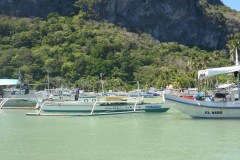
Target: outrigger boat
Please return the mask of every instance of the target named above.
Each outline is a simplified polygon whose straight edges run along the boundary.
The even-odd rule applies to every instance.
[[[41,104],[40,107],[39,111],[36,113],[27,113],[27,115],[81,115],[90,115],[111,114],[125,113],[150,112],[166,112],[169,108],[164,105],[166,104],[162,103],[144,103],[143,98],[144,97],[136,97],[112,96],[106,96],[105,98],[101,97],[96,99],[88,99],[88,102],[83,100],[73,101],[46,101]]]
[[[169,107],[172,107],[180,111],[185,114],[194,118],[240,118],[240,86],[239,82],[240,76],[240,66],[238,62],[238,58],[236,58],[236,64],[235,66],[216,68],[212,68],[198,71],[198,79],[201,80],[214,76],[222,74],[227,74],[234,73],[235,77],[239,78],[238,79],[238,88],[233,89],[228,92],[214,94],[223,98],[222,99],[221,101],[214,100],[209,97],[205,96],[204,99],[200,100],[193,99],[189,99],[176,95],[168,94],[164,93],[164,97]],[[237,53],[237,49],[236,52],[236,57],[238,57]]]
[[[26,92],[26,90],[22,89],[17,89],[14,87],[9,89],[5,88],[5,89],[1,88],[4,86],[14,86],[19,85],[22,83],[18,80],[20,79],[0,79],[1,94],[0,103],[0,109],[35,109],[36,105],[40,99],[40,97],[38,97],[33,93]]]

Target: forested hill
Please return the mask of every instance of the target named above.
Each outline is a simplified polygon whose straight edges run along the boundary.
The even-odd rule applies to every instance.
[[[71,17],[58,16],[50,13],[46,21],[39,18],[32,19],[26,18],[19,18],[4,16],[0,18],[0,78],[17,78],[20,71],[24,81],[28,83],[46,83],[48,73],[50,77],[51,87],[59,87],[63,84],[72,86],[77,83],[81,87],[91,89],[97,87],[96,82],[99,82],[100,74],[103,73],[103,78],[105,81],[105,86],[109,85],[111,89],[126,82],[140,81],[141,87],[148,87],[153,86],[158,87],[165,86],[172,84],[176,87],[183,87],[196,86],[196,70],[210,67],[223,66],[229,64],[229,58],[225,51],[221,51],[207,52],[196,47],[190,48],[186,46],[175,43],[163,43],[153,39],[150,35],[144,34],[136,34],[128,32],[125,29],[108,22],[99,22],[91,20],[85,20],[81,14]]]
[[[40,90],[42,84],[47,82],[47,75],[50,76],[51,87],[59,87],[63,85],[70,85],[77,84],[81,87],[93,90],[97,88],[96,82],[103,78],[105,86],[112,89],[122,87],[123,83],[129,90],[132,86],[127,83],[139,81],[142,87],[165,87],[171,84],[176,88],[196,87],[196,71],[203,69],[231,65],[230,58],[233,54],[240,41],[239,26],[240,22],[239,13],[226,7],[218,0],[151,0],[78,0],[74,5],[74,2],[57,0],[46,1],[42,0],[0,0],[0,12],[4,15],[0,16],[0,78],[18,78],[20,70],[23,80],[28,83],[38,84]],[[224,50],[204,50],[199,47],[215,49],[228,47],[230,55]],[[226,77],[219,77],[218,82],[226,82]],[[237,33],[230,36],[230,40],[226,43],[227,35],[231,33]],[[71,15],[74,9],[78,11]],[[49,13],[55,11],[59,13]]]
[[[224,6],[220,0],[78,0],[79,8],[81,8],[89,14],[89,18],[93,18],[99,20],[105,20],[126,28],[131,32],[140,33],[146,33],[150,34],[155,38],[163,42],[178,42],[190,46],[197,46],[204,49],[222,49],[226,47],[226,40],[228,35],[239,31],[240,25],[239,20],[232,14],[239,15],[239,13],[235,12]],[[0,14],[21,17],[39,17],[46,18],[49,13],[54,12],[64,16],[71,16],[74,14],[78,14],[78,9],[74,6],[75,0],[14,0],[0,0]]]

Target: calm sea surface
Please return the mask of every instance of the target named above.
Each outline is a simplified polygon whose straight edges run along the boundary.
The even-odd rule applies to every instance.
[[[165,113],[142,113],[105,116],[83,117],[50,117],[26,116],[25,113],[33,111],[19,110],[0,110],[0,160],[240,160],[240,120],[218,120],[192,119],[174,110],[171,110]]]

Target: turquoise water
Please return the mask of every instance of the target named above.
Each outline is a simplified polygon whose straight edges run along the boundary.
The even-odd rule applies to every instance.
[[[3,160],[93,160],[199,160],[239,160],[240,156],[240,120],[218,120],[192,119],[176,111],[172,110],[165,113],[144,113],[117,115],[86,117],[49,117],[27,116],[24,114],[31,111],[24,110],[0,110],[0,159]]]

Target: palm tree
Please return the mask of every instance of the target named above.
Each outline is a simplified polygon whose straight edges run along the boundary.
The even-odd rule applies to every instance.
[[[234,39],[229,40],[227,46],[228,47],[230,52],[229,51],[230,55],[230,59],[233,63],[235,58],[236,58],[235,55],[236,50],[240,47],[240,37],[238,38],[239,37],[235,37],[233,36]]]

